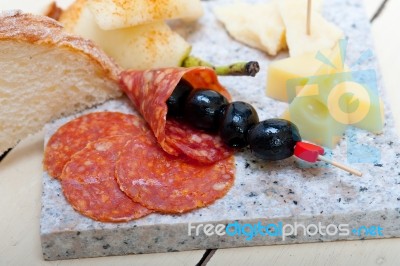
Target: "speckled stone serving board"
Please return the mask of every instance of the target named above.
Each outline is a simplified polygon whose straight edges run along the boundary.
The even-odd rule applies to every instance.
[[[153,214],[138,220],[123,224],[100,223],[80,215],[67,203],[62,193],[59,182],[50,178],[47,173],[43,173],[43,186],[41,224],[40,230],[44,259],[51,260],[117,255],[248,246],[326,241],[345,239],[375,238],[376,236],[360,236],[353,234],[349,236],[332,236],[317,234],[313,236],[292,235],[284,241],[278,237],[258,236],[249,241],[242,236],[206,236],[203,232],[198,236],[188,236],[188,224],[225,224],[236,221],[243,223],[276,223],[331,224],[347,223],[352,228],[375,225],[383,228],[383,237],[400,237],[400,143],[395,131],[391,112],[386,103],[384,135],[374,135],[358,129],[347,130],[354,133],[351,138],[361,140],[363,145],[371,147],[379,156],[372,161],[351,165],[364,173],[362,179],[322,164],[317,168],[305,167],[293,158],[276,162],[265,162],[255,159],[246,149],[236,154],[236,182],[228,195],[211,206],[181,215],[167,215]],[[222,64],[240,60],[259,60],[262,71],[254,78],[225,77],[220,79],[233,95],[234,100],[244,100],[255,106],[261,119],[278,117],[288,105],[265,97],[266,71],[269,63],[275,59],[286,57],[287,53],[282,53],[275,58],[267,57],[264,53],[245,46],[231,39],[211,11],[213,7],[231,1],[220,0],[205,2],[205,16],[197,23],[187,26],[175,22],[172,26],[193,44],[193,54],[210,61]],[[325,17],[343,29],[349,41],[348,52],[348,62],[355,62],[364,50],[373,50],[370,28],[361,0],[326,0],[324,6]],[[88,111],[106,110],[130,113],[135,111],[126,99],[118,99]],[[376,69],[380,90],[384,99],[381,76],[377,67],[376,57],[372,57],[354,69]],[[338,147],[332,151],[333,158],[346,163],[348,138],[344,138]],[[46,126],[46,141],[58,127],[74,117],[68,117]],[[358,158],[367,158],[372,152],[359,154]]]

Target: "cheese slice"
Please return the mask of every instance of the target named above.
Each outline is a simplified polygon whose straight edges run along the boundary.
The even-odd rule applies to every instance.
[[[328,105],[329,98],[340,98],[345,86],[344,82],[351,79],[351,75],[345,71],[345,67],[342,63],[339,46],[337,46],[329,56],[330,61],[335,63],[334,67],[330,66],[322,65],[314,75],[310,77],[307,83],[289,105],[288,109],[284,113],[282,117],[291,121],[296,124],[303,139],[310,141],[329,148],[334,148],[341,138],[348,124],[348,117],[346,116],[339,122],[331,113],[335,113],[344,105]],[[296,80],[292,80],[292,82],[287,89],[295,90]],[[335,91],[335,95],[331,95],[331,89],[335,86],[342,88]],[[340,61],[340,64],[335,64]],[[346,110],[346,105],[343,106]]]
[[[276,2],[261,3],[253,4],[237,2],[238,3],[215,8],[214,12],[218,20],[224,24],[226,29],[232,37],[238,41],[250,46],[266,52],[270,55],[276,55],[281,50],[286,48],[285,33],[285,28],[281,17],[279,13],[278,6]]]
[[[320,50],[333,48],[339,39],[343,37],[343,32],[337,27],[323,18],[319,11],[321,4],[317,1],[313,1],[313,6],[311,14],[311,34],[307,36],[306,24],[307,26],[307,0],[281,0],[279,3],[279,10],[286,28],[286,40],[289,50],[290,55],[294,56],[312,52],[316,52]]]
[[[322,66],[322,62],[316,58],[316,53],[308,53],[299,56],[291,57],[275,61],[269,64],[267,74],[267,83],[266,94],[267,96],[280,101],[291,102],[293,99],[299,92],[309,81],[310,77],[314,75],[317,71]],[[324,50],[322,54],[329,54],[332,50]],[[291,87],[291,82],[296,81],[295,87]]]
[[[328,76],[322,76],[318,79],[307,84],[299,94],[292,102],[282,116],[282,117],[291,121],[296,124],[303,139],[310,141],[329,148],[334,148],[341,138],[348,124],[348,120],[341,122],[337,121],[336,118],[331,115],[331,112],[335,112],[335,110],[328,108],[327,91],[325,88],[329,88],[332,81],[328,74]]]
[[[203,15],[203,8],[200,0],[134,0],[130,1],[124,0],[88,0],[88,7],[93,14],[96,22],[102,30],[111,30],[125,28],[148,23],[170,19],[182,18],[195,20]]]
[[[351,71],[349,67],[345,64],[343,57],[346,55],[344,53],[345,47],[343,46],[344,42],[340,41],[334,48],[329,57],[330,64],[322,63],[318,71],[319,74],[331,74],[334,82],[331,85],[329,95],[327,100],[329,112],[338,122],[357,127],[377,134],[382,133],[384,122],[384,114],[383,103],[379,95],[378,88],[378,84],[375,70],[371,70]],[[338,106],[341,101],[342,105]]]
[[[163,21],[159,21],[151,23],[123,29],[113,30],[102,30],[97,24],[87,5],[87,0],[77,0],[60,16],[60,21],[68,31],[92,40],[98,45],[122,67],[125,69],[146,69],[160,67],[165,67],[180,66],[183,60],[190,53],[191,47],[181,36],[171,30]]]
[[[321,64],[317,72],[312,76],[307,77],[307,84],[299,90],[296,88],[296,84],[303,82],[303,78],[288,80],[288,90],[299,91],[297,95],[290,104],[288,108],[284,113],[282,117],[291,121],[297,125],[301,135],[304,139],[330,148],[334,148],[341,138],[347,126],[351,125],[377,133],[381,132],[384,124],[383,113],[383,106],[378,94],[376,78],[372,70],[366,71],[350,71],[343,61],[340,45],[336,45],[329,57],[330,64]]]

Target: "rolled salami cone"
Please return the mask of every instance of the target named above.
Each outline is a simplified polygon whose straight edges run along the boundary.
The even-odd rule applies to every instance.
[[[167,118],[168,108],[167,101],[172,94],[180,80],[183,79],[192,85],[195,90],[207,88],[218,92],[231,101],[230,93],[219,83],[216,73],[211,68],[205,67],[194,67],[192,68],[164,68],[141,71],[132,70],[126,71],[121,74],[121,79],[122,89],[131,100],[137,109],[148,123],[161,147],[168,153],[176,156],[185,155],[196,161],[203,163],[214,163],[233,155],[232,151],[223,143],[219,136],[208,133],[191,127],[183,122]]]

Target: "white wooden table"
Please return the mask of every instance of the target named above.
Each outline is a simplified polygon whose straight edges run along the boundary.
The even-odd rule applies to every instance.
[[[204,250],[174,253],[124,256],[49,262],[43,261],[41,253],[39,230],[41,182],[43,147],[43,133],[39,133],[21,142],[15,149],[14,148],[0,164],[0,265],[105,265],[195,265],[201,261],[203,265],[270,265],[368,265],[400,265],[400,239],[389,239],[305,244],[228,249],[209,252]],[[387,91],[391,97],[391,105],[396,119],[398,132],[400,132],[400,82],[399,78],[400,70],[400,33],[398,28],[400,24],[400,0],[387,0],[385,7],[380,14],[374,19],[372,26],[379,62],[382,70]],[[20,8],[37,11],[45,5],[49,0],[21,0],[15,1],[1,0],[0,9],[11,8]],[[385,0],[365,0],[368,15],[371,19]],[[59,1],[63,7],[67,0]],[[21,7],[21,2],[27,4]]]

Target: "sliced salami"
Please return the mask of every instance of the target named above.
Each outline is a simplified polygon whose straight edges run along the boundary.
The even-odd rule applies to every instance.
[[[208,165],[194,163],[186,157],[175,157],[164,152],[157,143],[155,139],[145,135],[142,135],[132,140],[126,145],[121,153],[116,165],[116,177],[122,191],[124,192],[135,201],[150,209],[163,213],[181,213],[209,205],[226,194],[232,186],[234,182],[234,173],[235,169],[233,157],[223,159],[214,164]]]
[[[89,142],[105,137],[123,134],[130,134],[133,136],[149,131],[146,123],[142,118],[132,115],[115,112],[96,112],[84,115],[71,121],[60,127],[54,135],[49,140],[46,147],[44,157],[44,168],[53,178],[59,178],[62,172],[64,165],[68,162],[72,155],[84,148]]]
[[[181,79],[184,79],[192,85],[194,89],[206,88],[214,90],[220,93],[230,101],[231,97],[227,90],[219,83],[215,73],[212,69],[204,67],[196,67],[192,68],[173,68],[155,69],[143,71],[136,71],[132,70],[121,73],[122,88],[149,124],[160,146],[168,153],[176,156],[184,154],[191,158],[200,162],[205,162],[212,163],[227,157],[226,154],[231,154],[229,150],[221,141],[217,139],[210,141],[210,138],[219,138],[215,135],[211,135],[196,129],[191,129],[184,134],[180,131],[188,128],[173,123],[171,128],[166,128],[167,116],[168,109],[166,103],[168,99]],[[221,146],[213,150],[206,150],[212,142],[217,143]],[[199,152],[195,152],[195,149],[198,145],[193,142],[194,138],[197,143],[206,142],[199,145],[204,148]],[[175,134],[178,129],[179,134]],[[204,154],[209,152],[214,154]]]
[[[61,182],[63,191],[66,198],[76,211],[84,215],[101,222],[123,222],[142,217],[152,212],[139,204],[134,202],[121,191],[115,178],[115,163],[120,152],[128,141],[132,139],[132,135],[121,135],[102,138],[90,143],[83,149],[72,156],[70,161],[66,164],[61,176]]]
[[[185,154],[192,159],[202,163],[213,163],[229,157],[232,155],[232,151],[224,144],[219,136],[214,136],[203,132],[187,125],[174,120],[167,120],[165,128],[166,136],[166,143],[175,149]]]

